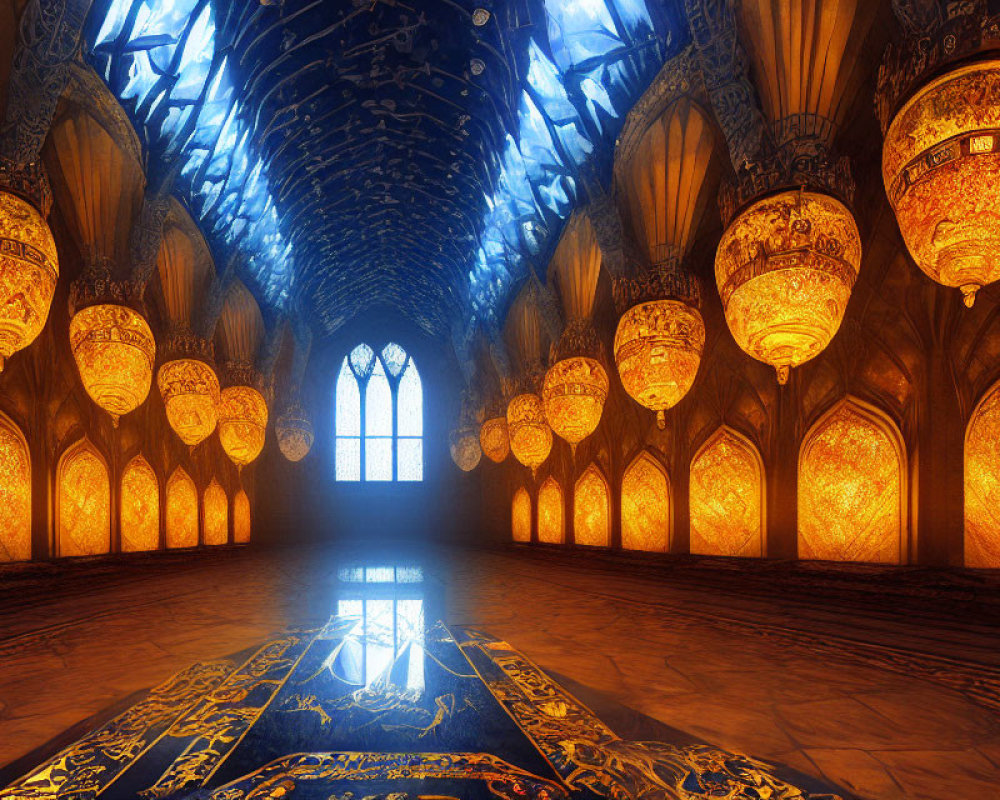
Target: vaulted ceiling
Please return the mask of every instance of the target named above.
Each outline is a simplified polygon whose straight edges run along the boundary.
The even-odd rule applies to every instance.
[[[309,314],[329,333],[375,304],[394,306],[433,335],[444,333],[456,325],[495,317],[530,269],[541,272],[566,217],[596,187],[607,187],[614,140],[625,114],[669,56],[687,43],[687,25],[672,1],[616,0],[117,0],[96,0],[88,22],[84,53],[128,111],[147,151],[151,190],[172,191],[189,206],[218,260],[236,259],[237,271],[264,306]]]

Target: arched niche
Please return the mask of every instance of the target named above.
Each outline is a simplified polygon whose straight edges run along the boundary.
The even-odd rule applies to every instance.
[[[800,450],[798,472],[798,556],[803,559],[901,564],[905,562],[907,549],[906,482],[906,455],[898,428],[882,411],[849,396],[836,404],[815,423],[805,436]]]
[[[1000,381],[983,396],[973,412],[966,430],[964,453],[964,562],[966,566],[981,568],[1000,568]]]
[[[228,499],[224,489],[214,478],[205,491],[203,497],[203,506],[204,544],[209,545],[222,545],[228,543]]]
[[[622,545],[624,549],[660,552],[669,551],[671,532],[670,485],[666,471],[660,462],[646,450],[636,456],[623,475],[621,493],[621,517]]]
[[[127,465],[122,474],[120,509],[121,547],[123,552],[149,551],[157,549],[159,544],[160,512],[160,497],[159,484],[155,472],[142,455],[136,455]]]
[[[31,556],[31,465],[28,444],[20,428],[8,417],[0,411],[0,562],[29,560]]]
[[[532,516],[531,498],[528,492],[524,487],[520,487],[515,493],[512,503],[512,539],[516,542],[529,542],[531,538]]]
[[[764,555],[765,485],[763,464],[758,450],[749,439],[727,426],[722,426],[711,435],[696,453],[691,463],[689,493],[690,533],[690,552],[694,554],[739,557],[760,557]]]
[[[574,487],[574,540],[576,544],[592,546],[607,547],[610,543],[610,495],[608,483],[596,465],[592,464],[581,474]]]
[[[182,467],[177,466],[167,482],[166,499],[166,544],[168,548],[178,548],[197,547],[199,540],[199,506],[198,493],[194,482]]]
[[[538,493],[538,538],[539,542],[550,544],[563,544],[565,540],[564,504],[562,488],[556,479],[550,475],[543,482]]]
[[[233,504],[233,519],[234,539],[235,543],[240,544],[250,543],[251,535],[252,521],[250,504],[249,499],[244,490],[240,489],[235,496]]]
[[[111,519],[110,508],[110,481],[105,459],[88,439],[84,439],[66,449],[60,459],[57,471],[57,509],[58,555],[62,557],[85,556],[102,554],[110,552]]]

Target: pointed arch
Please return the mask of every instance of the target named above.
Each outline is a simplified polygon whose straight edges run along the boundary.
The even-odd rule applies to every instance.
[[[179,548],[196,547],[199,542],[199,514],[198,493],[194,483],[183,467],[177,466],[167,483],[166,500],[166,544],[168,548]]]
[[[30,453],[27,442],[20,428],[7,416],[0,411],[0,562],[28,560],[31,556],[31,470]]]
[[[234,499],[233,506],[233,518],[234,540],[237,544],[250,543],[252,523],[251,512],[249,499],[242,487],[237,493]]]
[[[574,488],[574,540],[576,544],[605,547],[610,546],[610,493],[607,481],[595,464],[591,464],[581,475]]]
[[[689,493],[690,531],[690,552],[694,554],[743,557],[762,557],[764,553],[765,508],[764,499],[764,468],[759,452],[750,440],[728,426],[722,426],[711,435],[696,453],[691,463]]]
[[[122,474],[120,509],[121,547],[123,552],[129,552],[157,550],[159,542],[160,516],[160,494],[157,476],[149,464],[140,453],[128,463]]]
[[[551,544],[563,544],[565,539],[564,503],[562,488],[556,479],[550,475],[545,480],[539,490],[538,497],[538,538],[539,542]]]
[[[1000,381],[992,386],[980,400],[972,414],[966,430],[964,452],[964,562],[967,567],[988,568],[1000,568],[1000,443]]]
[[[84,438],[64,451],[57,468],[57,511],[58,555],[63,557],[105,554],[110,551],[111,520],[110,515],[110,481],[106,462],[98,450],[88,439]]]
[[[641,451],[626,470],[622,481],[621,507],[622,547],[626,549],[660,552],[669,551],[671,536],[671,518],[669,478],[662,464],[648,451]]]
[[[905,562],[907,550],[906,480],[907,471],[905,450],[898,428],[884,412],[853,397],[846,397],[829,409],[807,432],[800,449],[798,473],[798,556],[803,559],[870,562],[900,564]]]
[[[203,494],[203,510],[204,544],[209,545],[223,545],[228,543],[228,499],[225,491],[214,477]]]
[[[520,487],[515,493],[512,503],[512,539],[516,542],[530,542],[531,538],[532,517],[531,498],[526,488]]]

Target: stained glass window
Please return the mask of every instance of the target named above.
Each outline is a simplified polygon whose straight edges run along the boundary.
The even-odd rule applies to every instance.
[[[560,484],[550,475],[543,483],[538,493],[538,538],[541,543],[560,544],[565,542],[564,508],[563,494]]]
[[[763,469],[757,449],[746,439],[727,428],[719,428],[700,449],[691,463],[689,495],[690,515],[690,552],[695,554],[760,558],[763,554]]]
[[[841,404],[819,421],[807,435],[800,451],[798,482],[798,556],[803,559],[900,563],[905,529],[902,502],[902,477],[905,473],[905,462],[899,436],[890,422],[848,400]]]
[[[590,465],[577,482],[574,494],[574,532],[576,544],[595,546],[608,546],[610,542],[610,507],[608,485],[596,466]]]
[[[199,507],[197,490],[193,481],[182,467],[177,467],[168,481],[166,495],[166,544],[168,548],[196,547],[199,542]]]
[[[220,545],[228,543],[228,499],[224,490],[214,478],[205,491],[203,500],[204,506],[204,531],[205,545]]]
[[[366,344],[357,345],[343,360],[336,383],[335,420],[336,442],[336,480],[341,481],[421,481],[423,464],[422,439],[423,404],[421,379],[412,359],[399,344],[389,343],[378,353]]]
[[[238,544],[249,543],[251,536],[251,513],[249,500],[245,492],[241,488],[235,496],[233,506],[233,517],[234,541]]]
[[[61,459],[58,472],[58,500],[59,556],[82,556],[102,554],[110,551],[110,484],[106,464],[89,441],[82,441],[66,452]]]
[[[28,560],[31,556],[31,489],[30,458],[26,441],[17,426],[5,416],[0,413],[0,561]]]
[[[137,455],[127,466],[122,476],[120,517],[121,529],[121,547],[123,552],[156,550],[159,543],[160,494],[158,480],[152,468],[141,455]]]
[[[520,487],[514,495],[512,506],[512,539],[517,542],[529,542],[531,538],[532,513],[530,496],[525,488]]]
[[[643,452],[634,460],[623,477],[621,501],[622,547],[628,549],[665,552],[669,549],[670,529],[669,487],[665,470],[650,454]]]
[[[987,393],[975,410],[967,428],[964,457],[965,491],[965,565],[971,567],[1000,568],[1000,382]]]

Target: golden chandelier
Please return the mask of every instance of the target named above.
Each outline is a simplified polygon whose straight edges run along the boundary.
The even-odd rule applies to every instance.
[[[219,439],[226,454],[240,469],[255,460],[260,454],[264,446],[268,412],[266,401],[259,391],[247,385],[236,385],[222,390],[218,414]]]

